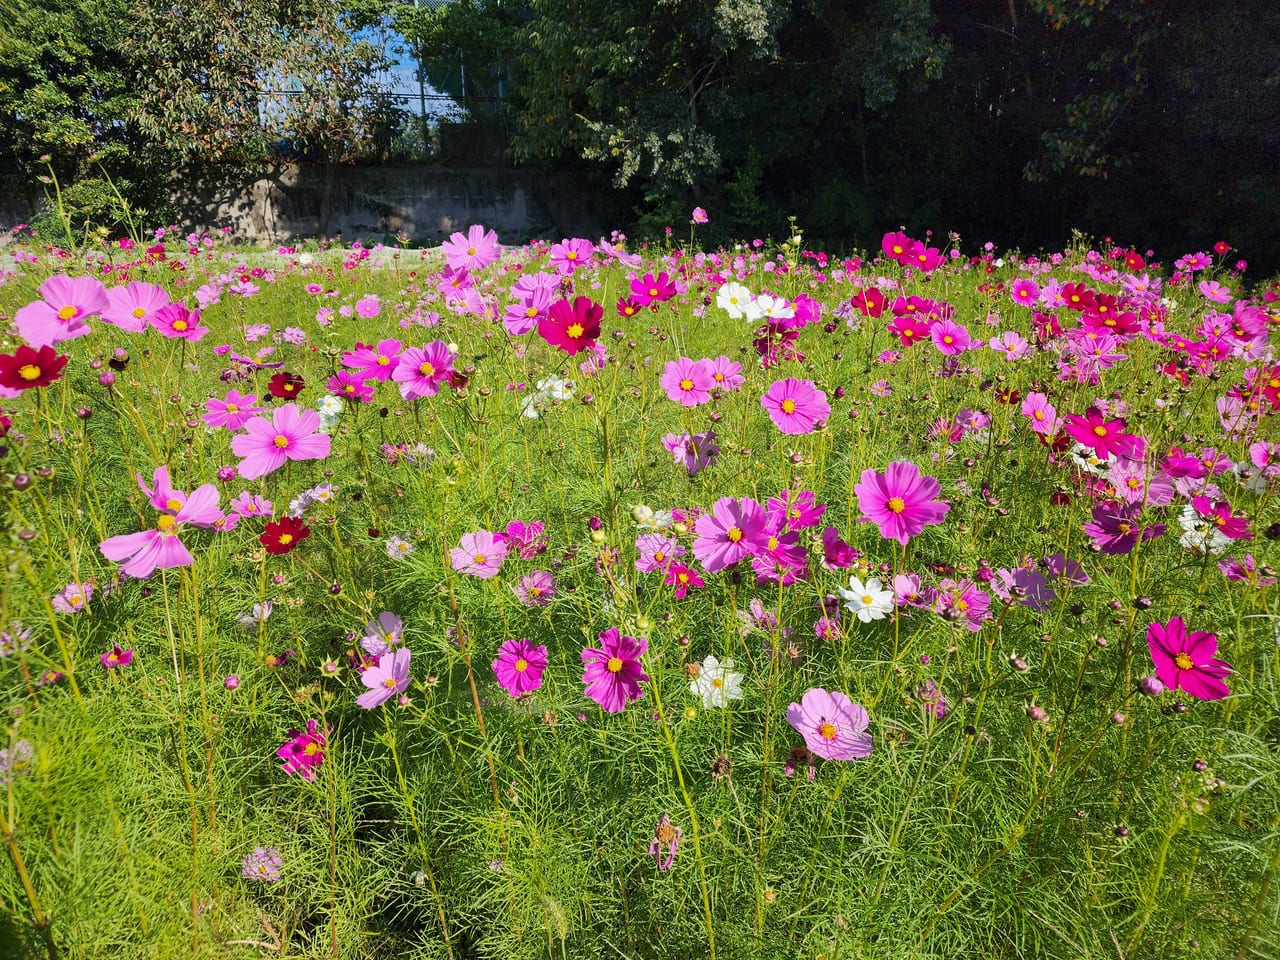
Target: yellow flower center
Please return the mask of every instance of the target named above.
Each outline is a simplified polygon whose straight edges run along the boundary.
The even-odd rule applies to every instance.
[[[119,657],[114,651],[108,655],[106,659],[108,663],[115,663],[119,661]]]
[[[577,323],[573,323],[567,328],[566,332],[568,336],[575,339],[580,337],[584,334],[584,329],[582,325]]]
[[[905,509],[905,503],[903,499],[898,497],[893,497],[888,500],[887,505],[888,509],[894,513],[902,513]]]
[[[379,356],[376,361],[378,366],[387,366],[390,362],[390,358],[386,356]]]
[[[314,742],[309,742],[304,748],[303,753],[307,756],[314,756],[321,753],[322,749],[320,745]]]
[[[486,556],[479,554],[475,554],[473,557],[474,562],[479,565],[484,565],[486,561]]]
[[[617,657],[613,657],[608,660],[607,667],[608,671],[612,673],[617,673],[621,671],[624,665],[622,660]]]
[[[172,534],[175,530],[177,523],[176,519],[172,516],[168,515],[161,515],[157,521],[157,527],[160,532],[164,534]]]
[[[173,322],[173,329],[179,332],[184,332],[188,327],[187,321],[179,319]]]
[[[686,572],[681,572],[677,574],[677,579],[681,584],[685,584],[689,583],[689,576]]]
[[[572,261],[577,259],[577,253],[573,251],[568,251],[565,256],[568,260]]]
[[[908,328],[904,331],[904,335],[909,338],[914,336],[914,328]]]
[[[797,406],[794,400],[790,398],[786,398],[781,404],[782,411],[787,414],[793,414],[795,411]]]
[[[1181,653],[1176,656],[1174,661],[1178,668],[1185,670],[1189,670],[1193,668],[1193,661],[1187,653]]]
[[[131,312],[134,317],[139,319],[143,318],[146,314],[145,308],[139,307],[135,307]]]
[[[768,549],[772,551],[772,550],[776,550],[779,545],[779,539],[775,536],[771,535],[768,540]]]
[[[475,247],[468,247],[468,255],[474,256],[477,251]]]
[[[665,560],[666,556],[664,551],[659,551],[654,554],[654,560],[660,563]]]
[[[434,366],[429,362],[424,361],[419,368],[421,374],[425,376],[432,376],[435,372]]]
[[[737,543],[743,538],[743,532],[739,527],[735,526],[728,529],[726,533],[727,538],[730,542]]]
[[[533,306],[529,306],[526,310],[526,317],[531,318],[537,316],[538,312],[537,308]]]
[[[514,667],[517,672],[522,672],[526,671],[529,665],[526,659],[521,658],[516,661]]]
[[[286,546],[293,542],[294,538],[292,534],[286,533],[281,533],[278,538],[280,545]]]
[[[679,386],[684,391],[691,391],[694,385],[692,379],[685,378],[680,381]]]
[[[649,293],[650,297],[654,297],[658,296],[659,292],[657,288],[650,288]]]
[[[396,681],[394,677],[387,677],[382,683],[383,686],[388,689],[393,689],[396,685]]]
[[[834,740],[837,734],[837,727],[833,724],[829,722],[823,722],[819,728],[819,734],[826,740]]]
[[[279,449],[286,449],[289,445],[289,438],[282,434],[278,434],[274,439],[272,444]]]
[[[73,305],[66,305],[58,310],[57,315],[60,320],[69,320],[77,316],[79,309]]]
[[[1103,437],[1107,435],[1107,430],[1105,426],[1100,425],[1093,427],[1093,434],[1099,437]]]
[[[1041,410],[1035,410],[1033,414],[1034,419],[1040,421],[1044,420],[1045,416],[1044,412]]]
[[[712,684],[713,688],[720,688],[724,686],[724,679],[721,677],[717,677],[712,680]]]
[[[869,606],[873,605],[874,601],[874,597],[868,594],[862,596],[862,601],[864,605]]]
[[[968,610],[969,606],[968,602],[963,599],[958,599],[955,603],[955,608],[962,613]]]
[[[1132,525],[1125,522],[1121,522],[1118,526],[1119,531],[1123,534],[1129,534],[1132,529]]]
[[[18,370],[19,377],[27,381],[33,381],[38,379],[42,372],[40,366],[33,364],[27,364],[20,367]]]
[[[165,507],[167,510],[178,511],[182,505],[178,499],[174,498],[168,498],[165,503]]]
[[[239,409],[237,404],[231,403],[227,403],[225,408],[226,412],[232,414],[237,413]]]

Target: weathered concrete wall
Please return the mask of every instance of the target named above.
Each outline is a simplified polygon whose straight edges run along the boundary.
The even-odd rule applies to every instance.
[[[606,231],[605,203],[580,188],[573,177],[503,168],[455,169],[421,166],[389,167],[335,167],[282,165],[257,178],[238,168],[203,170],[191,176],[176,175],[174,201],[182,227],[213,230],[229,226],[233,238],[274,243],[315,236],[340,236],[347,241],[405,234],[419,241],[438,241],[474,222],[494,229],[508,242],[533,236],[597,236]]]

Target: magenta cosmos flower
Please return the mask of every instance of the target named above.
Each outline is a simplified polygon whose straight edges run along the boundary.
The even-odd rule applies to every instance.
[[[660,383],[670,399],[687,407],[700,405],[711,400],[711,391],[716,385],[711,364],[706,360],[693,360],[684,356],[676,360],[666,363]]]
[[[594,256],[594,245],[588,240],[581,238],[565,239],[550,248],[550,258],[549,265],[562,275],[570,275],[579,267],[593,262]]]
[[[647,649],[647,640],[621,636],[617,628],[610,628],[598,635],[601,647],[584,649],[581,654],[584,670],[583,679],[586,695],[600,705],[606,712],[617,713],[624,709],[627,703],[643,696],[639,683],[651,679],[641,670],[640,658]]]
[[[288,732],[289,739],[276,750],[277,757],[283,761],[282,771],[290,775],[296,774],[308,781],[314,780],[314,771],[322,765],[325,759],[326,731],[321,731],[318,719],[308,719],[305,733],[294,729]]]
[[[442,382],[448,380],[453,372],[453,357],[445,341],[437,339],[422,348],[408,348],[403,351],[390,379],[400,384],[400,392],[404,400],[436,395]]]
[[[1225,662],[1213,658],[1218,646],[1216,634],[1196,631],[1188,633],[1182,618],[1174,617],[1166,624],[1154,622],[1149,626],[1147,634],[1149,648],[1159,680],[1169,689],[1181,689],[1191,696],[1206,700],[1217,700],[1226,697],[1230,691],[1223,679],[1233,671]]]
[[[697,537],[693,545],[693,554],[709,572],[719,571],[753,554],[767,536],[767,515],[764,507],[751,498],[722,497],[716,502],[711,513],[698,516],[694,526]]]
[[[140,579],[148,578],[155,570],[188,565],[194,562],[194,558],[178,538],[179,529],[186,524],[208,526],[222,517],[218,506],[219,494],[214,484],[206,484],[193,491],[175,514],[161,514],[154,529],[110,538],[100,543],[100,550],[106,559],[121,563],[120,572],[124,575]]]
[[[399,355],[402,349],[401,341],[393,339],[383,339],[374,346],[358,342],[354,350],[344,352],[342,356],[342,365],[354,371],[361,379],[370,380],[385,381],[391,377],[399,362]]]
[[[1064,418],[1067,434],[1085,446],[1094,450],[1100,458],[1109,458],[1113,455],[1134,459],[1139,445],[1138,437],[1124,432],[1128,424],[1122,419],[1109,419],[1096,408],[1090,406],[1083,416],[1071,414]]]
[[[779,430],[785,434],[803,434],[813,432],[818,421],[829,417],[831,410],[825,393],[817,389],[812,381],[787,378],[773,383],[761,399],[761,404]]]
[[[542,684],[542,677],[548,661],[548,651],[545,645],[534,645],[526,638],[507,640],[500,648],[497,658],[492,661],[492,667],[499,683],[508,694],[514,698],[536,691]]]
[[[471,225],[466,235],[460,232],[453,233],[448,241],[441,244],[448,268],[455,270],[478,271],[499,259],[501,251],[496,232],[491,229],[487,231],[482,225]]]
[[[800,702],[790,704],[787,713],[788,723],[803,736],[808,749],[818,756],[831,760],[865,759],[872,751],[872,735],[866,731],[870,721],[866,710],[858,704],[854,703],[842,692],[828,692],[819,688],[812,688],[805,692]]]
[[[406,647],[402,647],[382,655],[376,664],[367,668],[361,675],[361,681],[368,690],[357,698],[357,704],[365,709],[373,709],[383,704],[406,689],[409,683],[410,650]]]
[[[315,411],[303,409],[300,413],[294,403],[287,403],[273,411],[271,420],[255,416],[244,424],[246,433],[232,438],[231,449],[238,456],[244,458],[237,467],[240,476],[251,480],[272,472],[282,466],[288,460],[309,460],[326,458],[330,452],[331,438],[327,435],[319,433],[320,417]]]
[[[108,306],[101,313],[102,320],[129,332],[141,333],[160,309],[169,305],[170,301],[168,294],[163,287],[140,281],[132,281],[125,285],[107,289]]]
[[[505,538],[486,530],[482,530],[461,536],[460,546],[451,550],[451,561],[454,570],[484,579],[488,579],[497,575],[508,552],[508,545]]]
[[[593,346],[600,333],[600,324],[603,314],[603,307],[585,296],[577,296],[571,305],[567,299],[558,300],[550,306],[547,316],[539,320],[537,327],[539,335],[551,345],[565,351],[572,356]]]
[[[855,486],[859,507],[863,514],[859,520],[878,523],[882,537],[898,540],[904,547],[910,537],[918,535],[926,526],[941,523],[950,508],[949,504],[932,499],[942,490],[936,478],[921,475],[919,469],[911,462],[893,462],[888,465],[884,474],[869,469],[863,472],[859,483]]]
[[[151,319],[152,326],[162,335],[168,338],[183,339],[192,342],[197,342],[209,332],[209,328],[200,325],[201,314],[199,310],[190,311],[183,303],[175,302],[167,305],[156,312]]]
[[[51,346],[60,342],[86,335],[90,329],[86,320],[108,308],[109,304],[105,288],[101,282],[91,277],[72,278],[66,275],[57,275],[46,280],[39,289],[40,300],[19,308],[14,315],[14,324],[20,336],[32,347]]]

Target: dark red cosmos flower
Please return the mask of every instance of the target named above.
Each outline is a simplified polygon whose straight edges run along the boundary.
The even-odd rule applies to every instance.
[[[13,355],[0,354],[0,386],[19,391],[46,386],[60,377],[69,358],[58,355],[52,346],[42,346],[38,350],[24,344],[17,347]]]
[[[299,543],[310,535],[311,530],[300,518],[284,517],[279,520],[267,521],[263,534],[258,538],[269,554],[276,555],[287,554],[295,548]]]
[[[288,399],[296,396],[305,388],[305,381],[302,376],[285,372],[281,372],[274,375],[269,381],[268,390],[272,396],[281,399]]]

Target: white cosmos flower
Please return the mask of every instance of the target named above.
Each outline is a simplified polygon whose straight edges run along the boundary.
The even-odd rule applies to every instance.
[[[864,583],[855,576],[851,576],[849,589],[836,588],[845,601],[844,606],[857,616],[858,620],[865,623],[875,620],[884,619],[894,608],[894,594],[892,590],[886,590],[879,578],[870,578]]]
[[[1180,545],[1201,554],[1216,556],[1225,552],[1232,542],[1231,538],[1225,537],[1215,523],[1202,517],[1191,505],[1184,505],[1177,521],[1183,531],[1179,539]]]
[[[726,311],[731,319],[742,319],[746,308],[753,302],[753,297],[749,289],[743,285],[735,282],[729,282],[722,286],[717,293],[716,305]]]
[[[724,707],[727,700],[741,700],[743,696],[741,686],[744,674],[733,672],[734,662],[730,659],[721,664],[715,656],[708,655],[703,661],[699,675],[690,685],[690,691],[702,698],[704,708]]]
[[[795,310],[785,298],[772,296],[768,294],[762,294],[757,297],[753,306],[759,311],[758,315],[752,319],[766,318],[776,320],[794,318]]]

